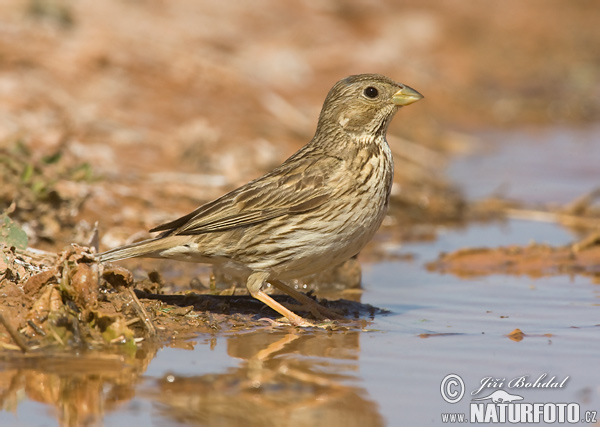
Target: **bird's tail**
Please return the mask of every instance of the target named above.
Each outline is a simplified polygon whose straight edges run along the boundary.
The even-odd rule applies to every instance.
[[[96,258],[101,262],[105,262],[116,261],[129,258],[140,257],[153,257],[159,255],[157,254],[169,247],[169,245],[164,238],[157,237],[155,238],[149,239],[134,243],[115,248],[96,255]]]

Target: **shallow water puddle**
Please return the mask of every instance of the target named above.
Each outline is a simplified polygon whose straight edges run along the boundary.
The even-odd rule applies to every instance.
[[[449,169],[449,178],[458,183],[470,199],[486,197],[493,193],[532,204],[537,203],[566,203],[600,186],[600,171],[597,163],[600,158],[600,125],[577,129],[556,127],[548,129],[482,132],[476,135],[475,153],[456,159]]]
[[[422,425],[426,423],[441,424],[441,413],[455,412],[469,414],[470,398],[490,395],[496,388],[484,389],[474,397],[469,394],[478,389],[484,378],[504,379],[503,389],[523,397],[525,402],[577,402],[582,412],[600,409],[600,374],[596,368],[600,349],[600,288],[588,278],[563,276],[536,278],[498,275],[467,279],[424,272],[420,262],[402,265],[386,264],[375,265],[365,273],[367,291],[365,297],[366,302],[391,309],[393,314],[375,319],[373,326],[383,332],[362,335],[361,370],[370,396],[380,404],[381,413],[391,425]],[[450,250],[461,247],[494,244],[499,240],[485,238],[500,232],[511,243],[527,242],[540,233],[550,244],[562,244],[569,240],[563,230],[554,225],[513,221],[503,226],[485,226],[485,232],[448,233],[433,245],[406,245],[403,250],[416,252],[425,260],[439,249]],[[458,374],[465,383],[465,395],[459,403],[449,404],[442,399],[440,392],[441,381],[449,374]],[[524,375],[532,382],[545,374],[546,381],[554,376],[561,381],[570,376],[562,389],[507,388],[508,382]],[[520,342],[511,340],[508,335],[517,328],[526,333]]]
[[[593,411],[600,410],[600,372],[597,367],[600,353],[600,286],[589,277],[566,275],[533,279],[526,276],[492,275],[465,279],[426,271],[424,264],[437,258],[438,254],[466,247],[496,246],[536,242],[563,246],[576,238],[558,225],[510,219],[504,223],[474,224],[462,230],[443,229],[435,242],[405,244],[396,250],[396,255],[413,254],[412,261],[363,264],[363,302],[390,310],[390,314],[377,316],[364,330],[326,331],[267,327],[238,333],[205,333],[174,348],[147,349],[123,358],[121,364],[111,365],[110,374],[41,369],[35,365],[19,367],[19,375],[2,377],[13,382],[10,389],[17,391],[0,413],[0,425],[83,425],[88,424],[125,425],[314,426],[441,425],[443,414],[485,415],[473,413],[493,406],[492,398],[473,402],[503,388],[521,406],[495,405],[494,411],[518,408],[525,413],[535,403],[573,403],[580,419],[593,419]],[[518,187],[520,197],[536,196],[535,202],[568,201],[594,187],[588,167],[575,171],[577,162],[567,162],[572,166],[558,165],[561,155],[544,154],[546,161],[525,169],[536,178],[525,189]],[[452,175],[473,195],[481,195],[502,184],[502,174],[488,176],[485,191],[476,179],[479,162],[459,159]],[[570,185],[554,186],[561,176],[538,173],[546,168],[560,171],[569,177]],[[531,160],[539,150],[506,145],[498,150],[522,150]],[[555,415],[568,406],[552,405],[541,408]],[[47,385],[45,394],[31,392],[41,380]],[[465,393],[457,403],[446,402],[459,396],[462,389]],[[526,179],[517,172],[512,176],[518,182]],[[487,422],[502,413],[487,414]],[[495,165],[493,155],[484,161]],[[508,335],[516,329],[525,335]],[[565,137],[560,140],[566,144],[573,139]],[[500,160],[513,158],[501,153]],[[0,365],[5,375],[8,365]],[[554,387],[532,387],[541,384]]]

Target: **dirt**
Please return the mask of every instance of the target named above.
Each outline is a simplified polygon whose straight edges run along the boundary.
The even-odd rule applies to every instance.
[[[522,275],[527,275],[531,277],[539,277],[553,275],[572,275],[577,274],[590,276],[600,283],[600,237],[598,233],[594,233],[582,241],[562,247],[553,247],[548,245],[532,243],[526,246],[513,245],[508,247],[490,248],[467,248],[446,254],[441,254],[438,260],[427,264],[428,270],[454,274],[461,277],[465,277],[495,274]]]
[[[0,44],[3,69],[0,96],[3,128],[0,144],[10,150],[21,145],[30,154],[27,163],[48,170],[47,159],[59,159],[66,169],[83,165],[98,179],[90,185],[89,179],[70,179],[66,174],[46,193],[47,203],[59,204],[61,212],[32,218],[30,197],[12,192],[1,199],[4,208],[16,200],[20,220],[26,225],[32,244],[57,251],[69,243],[88,244],[82,239],[98,220],[103,249],[116,246],[162,222],[182,214],[271,169],[311,138],[323,97],[334,82],[349,73],[375,71],[390,75],[425,92],[426,101],[403,111],[392,124],[389,141],[396,158],[394,204],[403,221],[458,220],[464,213],[464,200],[442,174],[448,154],[468,150],[469,138],[458,130],[471,127],[529,123],[579,123],[593,121],[598,112],[596,76],[600,62],[592,41],[600,39],[594,17],[596,4],[587,0],[574,6],[557,0],[550,3],[512,1],[509,5],[464,5],[459,2],[409,1],[368,3],[357,1],[317,6],[296,2],[283,6],[273,1],[232,7],[216,2],[186,4],[156,1],[106,2],[55,0],[3,1],[0,12],[6,24]],[[485,31],[473,37],[482,24],[480,16],[485,16]]]
[[[165,342],[182,335],[220,330],[229,332],[277,325],[277,314],[242,290],[233,295],[228,291],[221,295],[215,290],[195,290],[177,294],[164,295],[162,291],[163,280],[157,272],[151,272],[146,279],[135,280],[132,272],[122,267],[98,265],[90,248],[72,245],[58,254],[46,253],[36,260],[27,252],[4,247],[2,254],[0,293],[3,298],[1,318],[5,333],[0,335],[0,345],[7,349],[20,350],[27,353],[38,350],[99,349],[116,344],[122,346],[135,348],[143,340]],[[325,325],[329,329],[361,327],[360,318],[382,312],[378,308],[342,299],[333,301],[321,300],[321,304],[342,316],[358,319],[350,324],[331,322]],[[287,296],[274,295],[275,299],[301,314],[310,318],[312,313]]]

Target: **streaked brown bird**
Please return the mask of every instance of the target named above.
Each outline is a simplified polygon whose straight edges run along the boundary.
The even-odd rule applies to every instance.
[[[267,281],[302,302],[313,301],[279,281],[310,275],[343,262],[358,253],[372,237],[382,222],[388,205],[393,179],[393,157],[385,137],[389,123],[398,109],[424,98],[417,91],[381,75],[362,74],[348,77],[336,83],[327,95],[319,118],[315,135],[309,143],[272,171],[174,221],[155,227],[150,232],[162,232],[155,238],[116,248],[97,255],[100,262],[136,257],[166,258],[193,262],[216,264],[233,276],[245,279],[250,294],[287,318],[292,325],[307,326],[312,324],[265,294],[261,288]]]

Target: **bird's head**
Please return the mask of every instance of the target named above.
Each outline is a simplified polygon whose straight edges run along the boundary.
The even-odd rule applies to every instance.
[[[325,134],[335,134],[341,131],[363,139],[371,139],[380,135],[384,135],[391,119],[399,107],[411,104],[423,98],[421,94],[407,86],[396,82],[382,75],[370,74],[352,75],[337,82],[329,92],[324,103],[319,119],[316,135]]]

